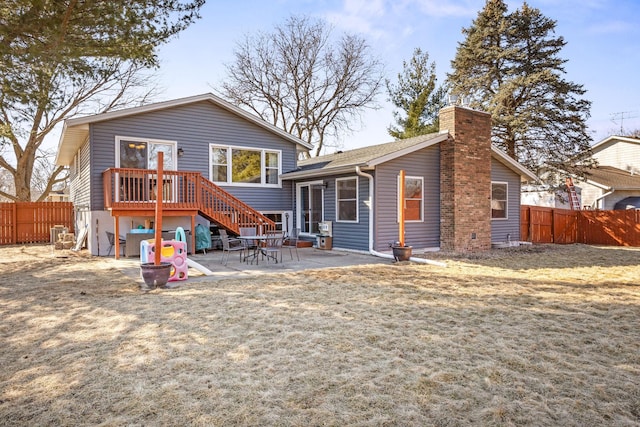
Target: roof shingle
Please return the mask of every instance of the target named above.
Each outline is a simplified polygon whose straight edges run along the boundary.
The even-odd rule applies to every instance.
[[[624,170],[609,166],[598,166],[598,167],[590,169],[585,173],[586,178],[590,181],[618,190],[629,189],[640,189],[640,175],[629,172]]]
[[[426,134],[402,140],[355,149],[347,151],[330,154],[298,161],[298,171],[315,170],[325,168],[338,168],[348,166],[364,165],[369,163],[376,159],[410,148],[436,138],[442,134],[439,133]]]

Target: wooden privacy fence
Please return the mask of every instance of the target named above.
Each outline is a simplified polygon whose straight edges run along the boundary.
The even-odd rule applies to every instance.
[[[578,242],[582,243],[623,246],[640,246],[640,211],[636,210],[621,210],[617,211],[579,211]]]
[[[521,240],[536,243],[552,243],[565,244],[576,243],[627,246],[640,246],[640,211],[632,210],[606,211],[595,211],[583,210],[579,211],[523,205],[521,209]]]
[[[10,203],[0,203],[0,245],[38,243],[49,243],[51,238],[51,229],[58,224],[68,228],[69,232],[74,232],[74,211],[73,204],[69,202],[12,202]]]

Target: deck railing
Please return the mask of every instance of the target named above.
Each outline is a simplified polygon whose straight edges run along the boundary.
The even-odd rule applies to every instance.
[[[163,198],[163,210],[196,210],[203,216],[230,231],[238,233],[240,227],[255,226],[261,232],[275,230],[275,223],[250,206],[207,179],[197,172],[165,171],[163,173],[163,181],[160,191]],[[105,208],[115,210],[119,209],[132,211],[139,210],[148,210],[154,208],[159,188],[156,171],[150,170],[123,168],[110,168],[103,173],[104,195]]]

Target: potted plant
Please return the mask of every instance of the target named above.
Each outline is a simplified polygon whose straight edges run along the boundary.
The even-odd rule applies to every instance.
[[[162,262],[157,265],[153,262],[141,263],[141,273],[146,287],[142,287],[142,290],[146,291],[155,289],[157,287],[165,287],[171,275],[172,264],[168,262]]]
[[[390,247],[392,248],[394,259],[397,261],[408,261],[412,254],[412,246],[408,246],[398,241],[391,244]]]

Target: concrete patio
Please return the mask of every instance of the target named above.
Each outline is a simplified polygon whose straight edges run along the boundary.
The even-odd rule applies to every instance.
[[[205,280],[209,281],[233,278],[248,278],[268,274],[290,273],[299,271],[312,269],[335,268],[371,264],[391,264],[395,260],[382,258],[367,254],[335,250],[324,250],[308,248],[298,248],[299,262],[294,249],[292,260],[287,247],[283,251],[282,263],[275,263],[260,259],[258,264],[254,263],[241,262],[238,253],[231,253],[226,266],[222,262],[222,251],[218,250],[188,255],[188,259],[192,260],[214,273],[208,276],[194,268],[188,268],[188,279],[184,281],[171,282],[169,283],[178,286],[192,282]],[[117,261],[125,274],[142,282],[140,275],[140,259],[131,257],[123,258]]]

